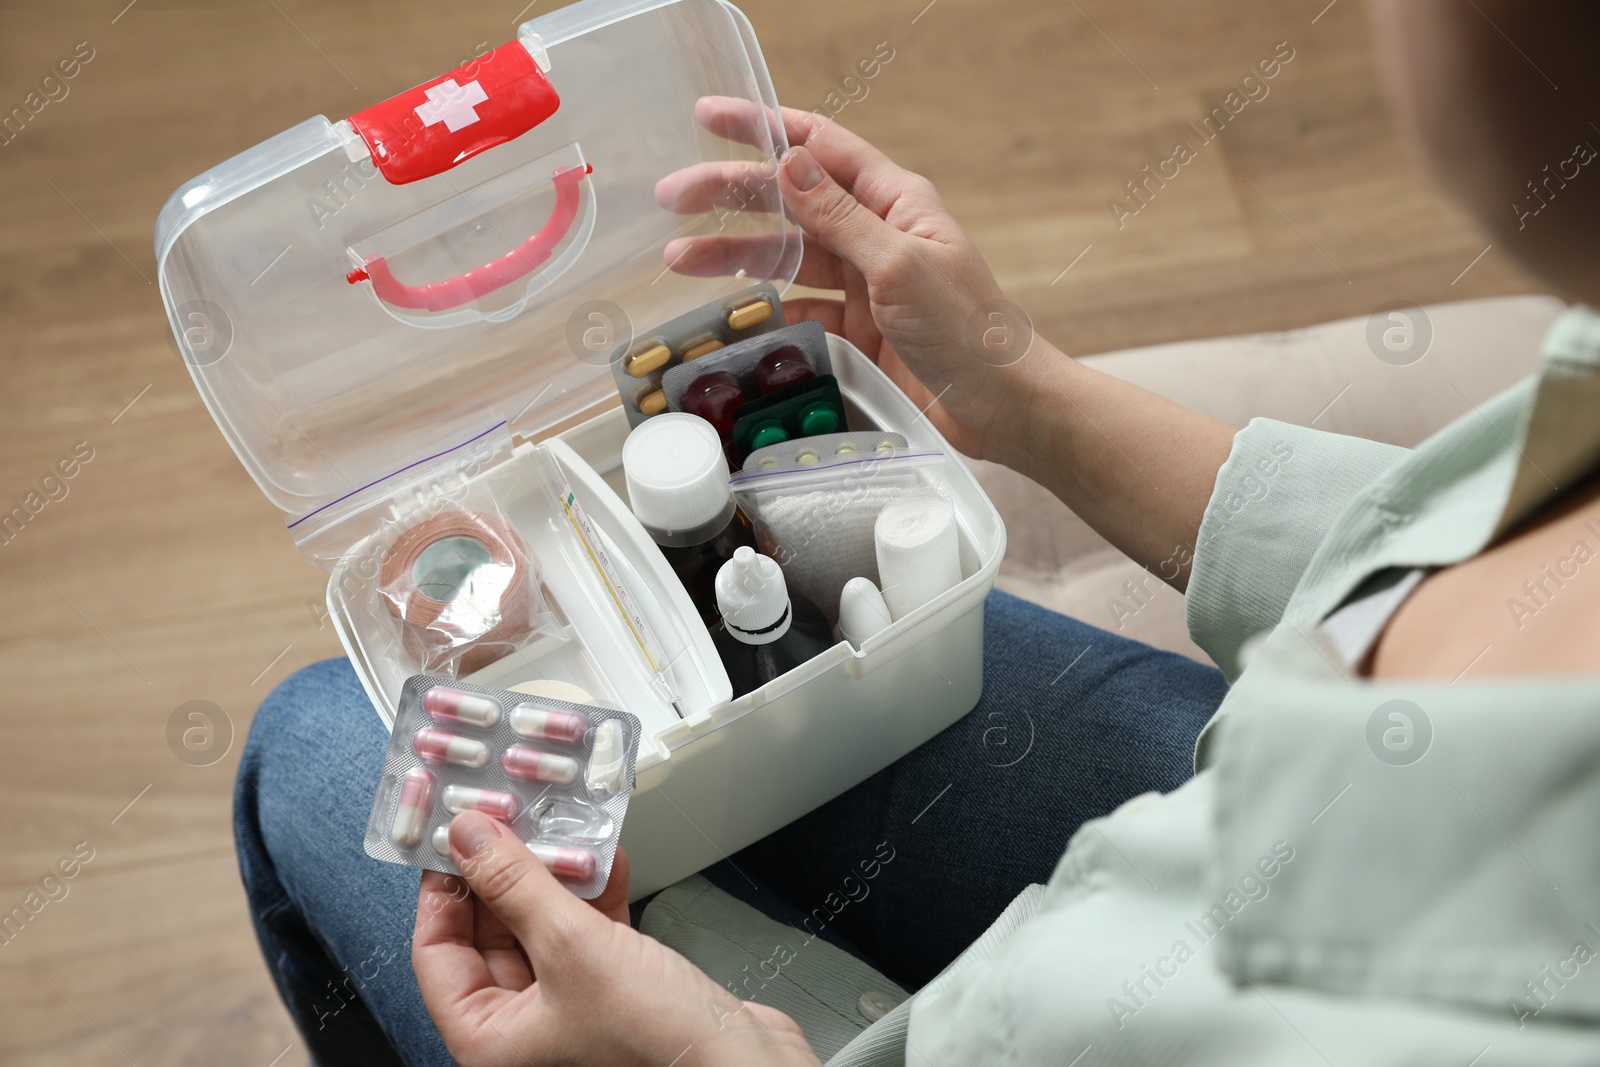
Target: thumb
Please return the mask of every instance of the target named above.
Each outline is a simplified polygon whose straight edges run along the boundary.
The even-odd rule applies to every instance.
[[[804,231],[869,277],[868,266],[883,259],[903,236],[831,177],[805,146],[795,146],[784,155],[780,169],[780,190],[791,215]]]
[[[558,951],[556,943],[597,925],[600,931],[608,930],[609,920],[561,885],[509,827],[481,813],[468,811],[454,817],[449,832],[452,858],[470,888],[518,939],[537,970],[541,958],[548,959]]]

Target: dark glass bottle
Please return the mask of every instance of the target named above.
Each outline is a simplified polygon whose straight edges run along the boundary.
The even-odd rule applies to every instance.
[[[714,628],[721,617],[716,605],[715,580],[720,567],[732,558],[740,546],[754,547],[755,541],[752,525],[743,512],[735,508],[726,525],[709,539],[685,546],[674,546],[657,542],[671,567],[688,592],[708,628]]]
[[[651,417],[634,430],[624,444],[622,460],[632,511],[662,551],[708,629],[719,622],[715,582],[717,572],[741,546],[754,546],[752,524],[736,507],[729,485],[729,468],[717,430],[703,418],[689,413],[669,413]]]

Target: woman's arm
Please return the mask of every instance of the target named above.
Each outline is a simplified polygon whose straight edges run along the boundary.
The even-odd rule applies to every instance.
[[[1202,517],[1220,469],[1229,454],[1235,428],[1068,358],[1038,338],[1017,385],[1018,407],[1026,415],[1002,436],[993,458],[1043,484],[1110,542],[1179,591],[1185,591]]]
[[[782,109],[790,149],[775,176],[784,204],[806,236],[798,284],[843,291],[843,299],[792,298],[784,305],[791,321],[814,318],[867,353],[920,407],[953,445],[968,455],[1004,463],[1044,484],[1114,545],[1182,591],[1200,520],[1232,438],[1233,428],[1073,361],[1027,330],[1011,311],[985,261],[928,180],[899,167],[866,141],[813,113]],[[773,178],[747,165],[708,163],[674,173],[657,184],[657,199],[671,211],[749,210],[751,188]],[[730,274],[751,262],[762,238],[717,235],[684,238],[667,245],[666,259],[679,273]],[[722,97],[701,100],[697,117],[712,133],[753,144],[763,141],[765,116],[747,102]]]

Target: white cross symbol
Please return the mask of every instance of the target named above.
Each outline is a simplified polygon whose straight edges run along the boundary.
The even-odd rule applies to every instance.
[[[454,79],[449,79],[426,90],[427,102],[413,109],[426,127],[443,121],[451,133],[456,132],[478,121],[480,117],[474,109],[475,105],[486,102],[488,97],[477,80],[470,81],[464,86],[457,84]]]

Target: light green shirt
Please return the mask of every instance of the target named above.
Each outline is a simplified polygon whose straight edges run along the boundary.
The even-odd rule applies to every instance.
[[[1237,434],[1202,522],[1187,599],[1189,630],[1234,683],[1197,747],[1197,776],[1170,795],[1139,797],[1077,832],[1047,885],[1024,894],[985,937],[925,989],[844,1047],[829,1065],[1266,1065],[1546,1065],[1600,1063],[1600,678],[1586,675],[1392,682],[1353,676],[1318,628],[1366,577],[1390,567],[1438,567],[1469,559],[1600,465],[1600,314],[1574,307],[1551,328],[1539,374],[1458,419],[1412,452],[1259,419]],[[1563,583],[1600,581],[1599,528],[1550,565]],[[1538,610],[1521,587],[1503,592],[1527,609]],[[1545,599],[1563,587],[1544,581]]]

